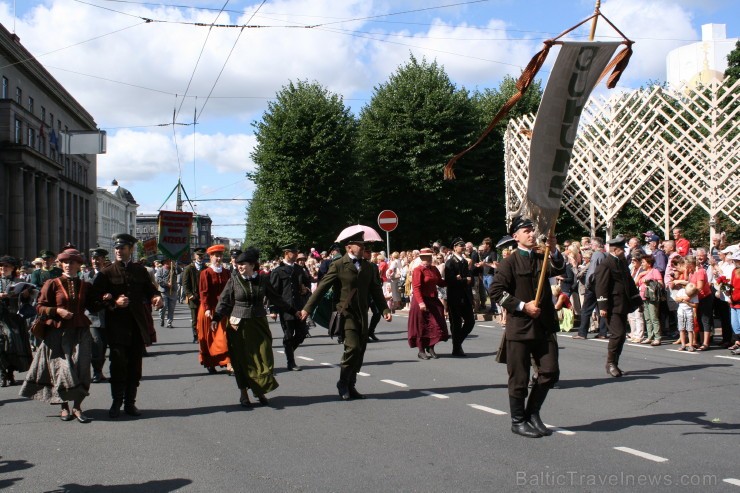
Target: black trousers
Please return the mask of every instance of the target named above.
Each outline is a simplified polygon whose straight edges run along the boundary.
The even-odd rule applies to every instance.
[[[135,394],[140,382],[142,375],[142,365],[144,345],[140,335],[134,337],[130,344],[110,344],[110,377],[111,391],[113,399],[118,399],[123,400],[125,396]]]
[[[100,327],[91,327],[90,330],[92,338],[91,355],[91,362],[94,373],[102,373],[105,360],[105,356],[107,345],[105,334],[105,329]]]
[[[280,316],[280,321],[283,332],[283,344],[284,348],[294,351],[304,342],[308,332],[307,322],[295,319],[291,320],[286,320],[282,313]]]
[[[353,375],[360,371],[363,362],[368,340],[368,329],[363,326],[362,322],[359,323],[352,319],[348,318],[345,320],[344,333],[344,350],[340,364],[340,367],[348,371]]]
[[[508,376],[508,386],[509,396],[514,398],[523,399],[527,397],[531,362],[533,361],[538,369],[537,383],[545,389],[551,389],[559,379],[559,361],[558,346],[553,333],[546,339],[536,340],[514,341],[506,339],[506,356]]]
[[[626,339],[626,335],[628,328],[627,314],[622,314],[612,313],[607,315],[606,320],[610,336],[609,337],[607,359],[607,363],[611,363],[618,364],[619,359]]]
[[[382,310],[377,307],[376,306],[374,301],[370,299],[369,306],[372,315],[369,322],[368,333],[370,335],[374,335],[377,326],[382,316]]]
[[[191,324],[193,336],[195,338],[197,338],[197,320],[199,305],[191,301],[188,304],[190,310],[191,316]]]
[[[733,340],[733,331],[731,325],[731,315],[729,303],[720,299],[715,297],[713,303],[714,317],[719,319],[721,323],[722,333],[722,339],[723,343],[731,344]]]
[[[578,333],[581,337],[587,337],[592,315],[597,306],[596,297],[595,292],[589,289],[586,289],[583,301],[582,301],[580,317],[580,323]],[[599,335],[606,336],[607,332],[606,322],[605,322],[604,318],[599,316]]]
[[[466,337],[470,334],[475,324],[472,304],[467,299],[455,300],[448,298],[448,310],[453,346],[453,348],[461,346]]]

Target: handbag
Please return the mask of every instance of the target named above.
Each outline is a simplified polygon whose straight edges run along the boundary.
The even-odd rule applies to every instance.
[[[42,341],[45,337],[47,326],[47,317],[44,315],[38,315],[29,329],[32,335],[38,339]]]
[[[343,338],[344,327],[346,318],[345,312],[354,295],[357,290],[355,287],[351,292],[348,298],[344,304],[337,304],[337,310],[333,311],[329,320],[328,329],[328,334],[330,338],[338,337],[339,338]]]

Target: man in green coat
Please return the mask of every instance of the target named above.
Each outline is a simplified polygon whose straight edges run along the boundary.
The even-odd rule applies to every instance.
[[[182,277],[182,285],[186,301],[190,310],[191,316],[191,326],[193,337],[193,343],[197,343],[197,315],[200,304],[199,283],[200,273],[206,267],[203,261],[205,253],[205,249],[199,247],[194,250],[193,257],[193,262],[184,269]]]
[[[47,280],[62,276],[62,271],[59,267],[55,266],[54,259],[55,261],[56,256],[53,251],[43,250],[40,253],[40,257],[43,262],[41,269],[35,270],[31,275],[30,282],[40,289]]]
[[[346,239],[345,255],[331,263],[327,273],[323,276],[316,289],[302,310],[301,317],[305,320],[329,288],[340,295],[336,309],[342,311],[345,317],[344,332],[344,351],[340,366],[340,376],[337,386],[341,400],[348,400],[352,398],[362,399],[366,397],[355,389],[357,374],[361,369],[368,338],[368,301],[372,298],[377,306],[387,306],[378,277],[367,261],[363,259],[364,233],[360,232]],[[386,308],[383,312],[385,320],[390,322],[392,318],[390,310]]]

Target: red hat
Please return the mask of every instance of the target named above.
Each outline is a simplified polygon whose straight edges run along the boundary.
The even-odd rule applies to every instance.
[[[220,244],[216,245],[214,245],[208,248],[206,251],[209,255],[216,253],[223,253],[226,249],[224,245]]]
[[[434,255],[434,251],[430,248],[424,248],[419,251],[419,256],[432,256]]]
[[[79,251],[75,249],[66,249],[61,253],[57,256],[57,260],[63,262],[75,261],[83,265],[84,260]]]

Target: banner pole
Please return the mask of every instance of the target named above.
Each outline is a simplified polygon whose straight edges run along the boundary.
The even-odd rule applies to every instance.
[[[600,13],[600,0],[596,0],[595,9],[590,32],[589,41],[593,41],[595,36],[595,32],[597,25],[598,17]]]

